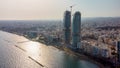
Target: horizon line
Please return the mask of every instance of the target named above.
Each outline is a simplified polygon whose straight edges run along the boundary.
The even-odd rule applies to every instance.
[[[35,20],[46,21],[44,20],[52,21],[50,20],[54,21],[61,20],[63,19],[0,19],[0,21],[4,20],[2,21],[7,20]],[[107,17],[102,16],[104,17],[80,17],[83,18],[120,18],[120,16],[113,16],[109,17],[105,16]]]

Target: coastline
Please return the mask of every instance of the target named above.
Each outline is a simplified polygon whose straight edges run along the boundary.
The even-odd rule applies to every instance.
[[[63,51],[68,54],[79,58],[79,59],[88,61],[95,64],[99,66],[99,68],[108,68],[110,67],[106,67],[102,64],[98,62],[93,59],[91,59],[87,56],[86,55],[75,52],[66,47],[54,45],[49,44],[45,44],[47,43],[43,40],[41,40],[45,42],[41,42],[40,40],[33,40],[27,37],[23,36],[24,37],[30,40],[31,41],[33,41],[44,44],[47,46],[51,46],[56,48],[62,51]],[[21,35],[15,33],[11,33],[13,34],[21,36]],[[9,31],[8,33],[10,33]],[[6,31],[5,30],[5,32],[6,32]]]
[[[86,55],[82,54],[81,54],[70,49],[64,46],[61,46],[53,44],[47,44],[45,41],[44,43],[42,39],[42,42],[37,40],[33,40],[36,41],[39,43],[45,44],[45,45],[54,47],[62,51],[63,51],[67,54],[77,57],[78,59],[85,60],[89,62],[93,63],[99,66],[99,68],[112,68],[108,66],[104,66],[103,64],[99,62],[94,59],[93,59]]]
[[[82,60],[85,60],[95,64],[99,66],[99,68],[108,68],[104,66],[102,64],[98,62],[93,59],[91,59],[87,56],[83,54],[79,54],[79,53],[73,51],[66,47],[64,48],[65,47],[53,46],[54,47],[62,51],[63,51],[68,54],[76,57]]]

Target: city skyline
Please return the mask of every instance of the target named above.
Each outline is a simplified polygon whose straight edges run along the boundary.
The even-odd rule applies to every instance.
[[[0,0],[0,20],[22,20],[20,19],[25,20],[32,20],[37,19],[46,20],[50,19],[48,20],[54,19],[52,20],[61,19],[61,21],[63,16],[64,10],[70,10],[70,6],[73,5],[74,5],[72,14],[73,13],[77,10],[81,11],[82,15],[82,17],[120,17],[120,13],[119,15],[120,9],[119,10],[120,4],[119,6],[120,1],[118,0],[96,0],[92,1],[84,0],[73,0],[75,1],[71,0],[68,1],[64,0],[49,0],[51,1],[47,0]]]

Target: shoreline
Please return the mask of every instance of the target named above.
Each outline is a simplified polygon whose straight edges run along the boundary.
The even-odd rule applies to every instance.
[[[88,61],[95,64],[99,66],[99,68],[109,68],[111,67],[106,67],[102,64],[98,62],[93,59],[89,58],[89,56],[86,56],[86,55],[75,52],[70,49],[66,47],[61,46],[63,47],[55,45],[53,44],[54,45],[50,44],[46,44],[46,42],[42,42],[38,40],[33,40],[24,36],[22,37],[24,37],[31,41],[33,41],[44,44],[47,46],[51,46],[56,48],[62,51],[63,51],[68,54],[76,57],[79,59]],[[15,33],[11,33],[19,36],[22,36],[20,35]],[[10,33],[12,32],[7,32]],[[5,30],[5,32],[6,32],[6,31]]]
[[[83,54],[81,54],[70,49],[65,46],[61,46],[53,44],[48,44],[45,42],[38,41],[36,40],[38,43],[41,43],[47,46],[51,46],[56,48],[60,50],[61,51],[63,51],[67,54],[77,57],[79,59],[87,61],[97,65],[99,68],[110,68],[112,67],[106,66],[103,64],[88,56]],[[34,41],[35,41],[35,40],[34,39]]]
[[[95,64],[99,66],[99,68],[108,68],[106,67],[102,64],[98,62],[93,59],[91,59],[87,56],[83,54],[79,54],[79,53],[73,51],[66,47],[65,48],[56,46],[57,45],[54,46],[53,44],[53,48],[54,47],[62,51],[63,51],[68,54],[76,57],[79,59],[88,61]],[[40,41],[40,43],[41,43],[41,42]]]

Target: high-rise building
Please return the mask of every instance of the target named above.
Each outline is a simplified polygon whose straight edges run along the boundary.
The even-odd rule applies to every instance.
[[[72,30],[72,46],[74,49],[78,49],[80,47],[81,43],[81,13],[80,12],[76,12],[73,17]]]
[[[65,11],[64,16],[64,38],[65,44],[70,44],[71,38],[71,12],[69,11]]]
[[[120,41],[118,41],[117,44],[117,48],[118,58],[118,62],[120,62]]]

